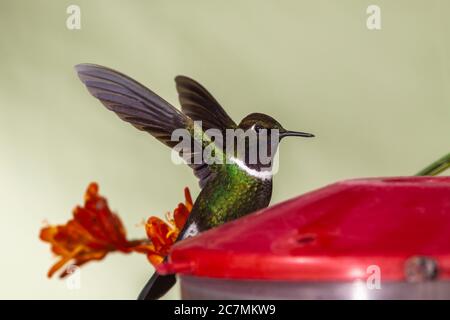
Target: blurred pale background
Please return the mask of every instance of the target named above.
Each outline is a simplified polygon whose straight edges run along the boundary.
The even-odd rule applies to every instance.
[[[287,140],[281,146],[279,173],[275,176],[273,204],[340,179],[368,176],[410,175],[449,151],[450,121],[450,1],[316,1],[128,1],[45,1],[1,0],[0,5],[0,180],[0,298],[121,298],[134,299],[153,269],[144,256],[113,254],[100,263],[92,262],[82,269],[81,290],[68,290],[64,281],[46,278],[47,270],[53,262],[48,245],[38,240],[38,233],[44,219],[52,223],[63,223],[70,217],[72,208],[82,202],[83,193],[89,181],[98,181],[112,208],[121,214],[131,237],[143,237],[144,229],[136,225],[149,215],[162,215],[183,199],[182,190],[187,184],[196,196],[199,190],[190,169],[171,164],[169,150],[150,136],[121,121],[88,94],[74,73],[73,65],[82,62],[98,63],[120,70],[147,85],[167,100],[178,106],[173,79],[176,74],[189,75],[205,85],[237,121],[250,112],[264,112],[272,115],[288,128],[314,132],[316,140]],[[370,32],[366,27],[366,7],[374,3],[381,7],[382,30]],[[81,6],[81,30],[71,31],[66,28],[66,9],[71,3]],[[167,297],[178,298],[177,288]]]

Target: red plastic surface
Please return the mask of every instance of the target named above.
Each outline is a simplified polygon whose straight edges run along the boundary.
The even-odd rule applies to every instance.
[[[240,279],[323,281],[365,279],[370,275],[367,268],[372,265],[379,266],[383,280],[404,280],[405,260],[414,256],[425,256],[433,258],[438,264],[440,279],[450,279],[450,177],[408,177],[404,178],[378,178],[343,181],[306,194],[226,224],[175,245],[166,264],[160,266],[158,271],[162,273],[176,273],[215,278]]]

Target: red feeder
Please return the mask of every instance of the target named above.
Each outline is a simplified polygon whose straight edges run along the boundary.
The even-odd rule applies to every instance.
[[[169,262],[159,267],[159,273],[178,273],[181,281],[182,297],[186,299],[421,299],[450,299],[450,177],[401,177],[351,180],[337,183],[295,198],[229,223],[182,242],[175,246],[171,252]]]

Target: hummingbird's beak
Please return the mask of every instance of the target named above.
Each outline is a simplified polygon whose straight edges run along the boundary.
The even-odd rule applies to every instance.
[[[279,137],[280,135],[280,139],[288,136],[292,136],[305,137],[309,138],[311,137],[315,137],[315,135],[310,133],[303,132],[291,131],[285,130],[287,131],[284,131],[280,132]]]

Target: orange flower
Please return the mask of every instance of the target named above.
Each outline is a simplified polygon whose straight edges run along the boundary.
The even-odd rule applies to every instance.
[[[109,209],[106,199],[98,194],[99,189],[97,183],[91,183],[85,194],[85,203],[83,207],[77,206],[73,212],[73,218],[64,225],[48,226],[41,229],[40,238],[44,241],[50,243],[52,251],[61,258],[49,270],[48,274],[49,278],[58,270],[70,262],[76,266],[80,266],[90,261],[103,259],[109,252],[118,251],[124,253],[129,253],[133,251],[147,254],[149,260],[155,265],[161,262],[168,253],[178,234],[185,222],[192,208],[192,200],[188,188],[185,188],[186,204],[180,203],[172,215],[168,215],[168,224],[156,217],[149,218],[146,228],[148,239],[135,240],[131,241],[127,240],[125,230],[120,218]],[[68,271],[63,271],[60,277],[66,276]]]
[[[183,227],[193,207],[193,203],[188,187],[184,189],[185,196],[185,203],[179,203],[177,208],[174,210],[173,214],[167,213],[166,218],[168,223],[157,217],[150,217],[146,224],[146,229],[147,235],[151,243],[145,247],[147,256],[150,262],[155,266],[162,262],[167,254],[168,254],[171,247],[175,242],[179,233]]]

